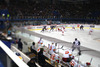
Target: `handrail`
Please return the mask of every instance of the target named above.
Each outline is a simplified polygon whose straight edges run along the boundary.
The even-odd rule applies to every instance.
[[[21,58],[19,58],[15,55],[13,51],[11,51],[0,39],[0,46],[7,54],[19,67],[29,67],[26,63],[21,60],[19,59]]]

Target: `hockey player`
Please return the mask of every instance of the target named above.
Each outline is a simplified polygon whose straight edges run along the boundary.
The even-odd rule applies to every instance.
[[[42,36],[38,42],[38,47],[42,46],[43,43]]]
[[[72,27],[72,30],[75,30],[74,24]]]
[[[62,34],[64,37],[65,27],[62,27],[62,31],[61,29],[62,33]]]
[[[59,55],[54,52],[52,53],[50,59],[51,57],[51,63],[55,62],[59,63],[60,60],[59,57],[60,59]]]
[[[53,51],[50,57],[51,61],[51,64],[53,64],[55,60],[55,53]]]
[[[51,30],[50,28],[50,31],[54,31],[54,27],[56,26],[50,26]]]
[[[41,47],[42,47],[43,43],[43,41],[41,37],[39,41],[38,40],[38,45],[37,52],[39,52]]]
[[[68,63],[72,66],[70,67],[86,67],[80,64],[75,60],[73,58],[73,61],[72,59],[70,63]]]
[[[64,27],[58,28],[58,31],[61,31],[63,36],[64,36],[65,28],[66,27]]]
[[[65,27],[63,25],[62,27],[65,32]]]
[[[47,31],[46,26],[43,27],[41,32],[44,32],[46,29]]]
[[[78,67],[78,63],[73,59],[73,61],[72,59],[70,63],[71,67]]]
[[[59,32],[58,31],[58,26],[56,24],[55,29],[55,31]]]
[[[89,34],[90,36],[93,31],[92,27],[91,29],[90,27]]]
[[[84,27],[82,24],[80,27],[80,30],[85,30],[83,29]]]
[[[49,51],[50,55],[57,49],[55,47],[53,42],[51,46],[50,44]]]
[[[60,28],[58,28],[58,31],[62,31],[62,29]]]
[[[59,63],[60,61],[60,56],[59,55],[55,53],[55,62]]]
[[[73,57],[72,55],[72,51],[70,50],[65,50],[65,54],[64,52],[62,59],[64,62],[70,62]]]

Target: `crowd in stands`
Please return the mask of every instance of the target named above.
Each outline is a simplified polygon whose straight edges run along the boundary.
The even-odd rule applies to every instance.
[[[6,9],[7,7],[7,5],[5,1],[3,0],[1,0],[0,3],[0,11],[2,9]]]
[[[0,8],[0,9],[4,9],[5,8],[9,10],[10,15],[14,17],[14,16],[24,18],[38,18],[36,17],[41,18],[48,18],[46,17],[53,18],[88,18],[93,17],[91,18],[96,18],[98,17],[99,19],[100,12],[99,12],[100,10],[98,6],[100,6],[100,4],[96,2],[97,3],[91,2],[92,3],[84,2],[80,3],[66,2],[65,1],[63,2],[64,1],[54,4],[53,4],[42,2],[31,1],[27,0],[27,1],[14,0],[10,0],[10,3],[9,1],[8,5],[4,2],[0,5],[2,5]]]

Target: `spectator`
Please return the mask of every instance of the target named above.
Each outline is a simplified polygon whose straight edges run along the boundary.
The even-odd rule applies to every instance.
[[[9,28],[8,31],[7,36],[11,36],[12,32],[11,34],[11,28]]]

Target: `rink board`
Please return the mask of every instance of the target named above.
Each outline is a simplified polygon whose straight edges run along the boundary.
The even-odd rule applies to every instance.
[[[44,25],[32,26],[34,25],[25,26],[25,29],[28,29],[30,31],[38,30],[42,30],[43,26],[46,26],[47,29],[50,29],[50,26],[53,26],[62,27],[62,26],[66,28],[67,29],[71,29],[73,26],[78,29],[80,26],[81,25],[85,26],[84,27],[84,29],[89,29],[90,27],[96,30],[100,30],[100,25],[92,25],[84,24],[86,25],[82,24],[62,24],[60,25]]]

